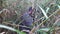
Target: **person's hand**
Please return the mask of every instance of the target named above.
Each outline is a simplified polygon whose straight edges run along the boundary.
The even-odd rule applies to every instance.
[[[3,33],[0,33],[1,34],[5,34],[5,32],[1,32]]]

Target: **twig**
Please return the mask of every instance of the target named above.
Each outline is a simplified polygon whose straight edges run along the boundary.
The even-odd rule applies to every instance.
[[[20,25],[8,23],[9,22],[3,22],[4,24],[11,25],[17,27],[21,26],[22,27],[31,28],[29,27]]]

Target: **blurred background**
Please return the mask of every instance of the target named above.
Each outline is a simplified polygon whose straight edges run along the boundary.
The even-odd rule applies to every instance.
[[[60,34],[60,0],[0,0],[0,33],[4,34]],[[32,14],[29,14],[29,10],[31,13]],[[32,23],[32,21],[33,21],[33,22]],[[25,24],[25,22],[26,22],[26,23]],[[27,24],[27,22],[28,22],[28,23]],[[28,24],[29,24],[29,25],[28,26]],[[26,30],[25,31],[25,29],[26,29]],[[6,33],[4,33],[4,32],[5,32]]]

